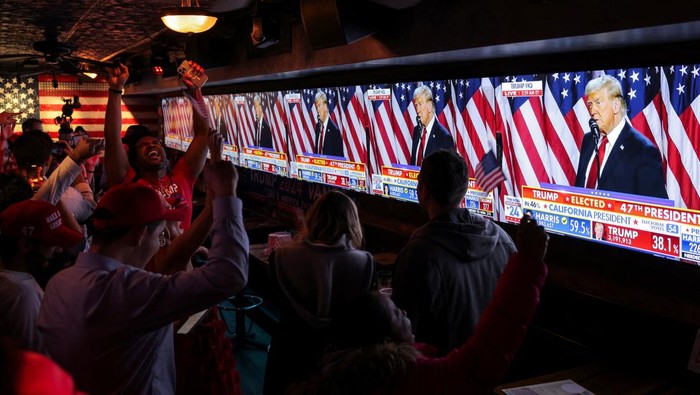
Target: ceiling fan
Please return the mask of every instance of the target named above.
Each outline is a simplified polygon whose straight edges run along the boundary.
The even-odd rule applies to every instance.
[[[71,45],[59,41],[57,30],[48,28],[44,31],[45,40],[34,42],[32,46],[37,53],[0,54],[0,74],[15,75],[22,77],[47,73],[56,73],[74,75],[84,72],[92,72],[103,71],[108,67],[114,67],[114,64],[71,55],[74,49]]]

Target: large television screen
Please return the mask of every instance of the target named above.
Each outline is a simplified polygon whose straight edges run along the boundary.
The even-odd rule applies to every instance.
[[[436,149],[454,149],[465,158],[472,176],[463,206],[497,221],[515,223],[528,210],[551,232],[698,264],[700,260],[700,128],[699,123],[700,65],[668,65],[622,69],[565,71],[555,73],[374,84],[238,94],[233,94],[235,106],[230,108],[241,150],[240,165],[312,182],[319,182],[400,200],[417,201],[417,179],[422,159]],[[176,97],[163,100],[163,112],[168,140],[180,136],[180,149],[187,149],[188,130],[182,126],[189,118]],[[256,126],[264,116],[271,123],[272,148],[257,141]],[[260,97],[263,116],[256,116],[256,97]]]

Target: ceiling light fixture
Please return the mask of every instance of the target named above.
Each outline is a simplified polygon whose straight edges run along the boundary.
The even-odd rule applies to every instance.
[[[199,33],[204,32],[213,27],[218,18],[212,13],[200,7],[199,0],[194,0],[195,6],[192,5],[192,0],[181,0],[181,7],[171,7],[162,9],[161,14],[161,18],[164,24],[172,30],[182,33]]]

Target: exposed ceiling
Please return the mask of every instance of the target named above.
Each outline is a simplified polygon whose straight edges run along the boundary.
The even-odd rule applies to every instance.
[[[61,1],[44,0],[2,0],[0,4],[0,73],[28,73],[33,70],[42,71],[46,66],[47,61],[35,47],[34,43],[53,38],[70,49],[66,56],[111,63],[116,59],[124,60],[149,54],[155,44],[171,49],[185,46],[186,36],[167,29],[160,20],[160,8],[180,6],[179,0],[68,0]],[[248,38],[251,17],[257,6],[256,1],[248,0],[200,0],[200,5],[220,12],[220,21],[210,32],[204,33],[210,36],[224,36],[229,40],[234,37]],[[279,4],[283,1],[269,1],[265,4]]]

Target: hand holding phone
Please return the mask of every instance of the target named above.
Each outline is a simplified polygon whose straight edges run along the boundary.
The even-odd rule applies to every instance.
[[[209,77],[201,71],[199,73],[195,67],[194,69],[188,60],[184,60],[177,69],[179,74],[182,76],[183,80],[188,80],[195,86],[201,88],[205,84]],[[197,68],[201,70],[201,66]]]

